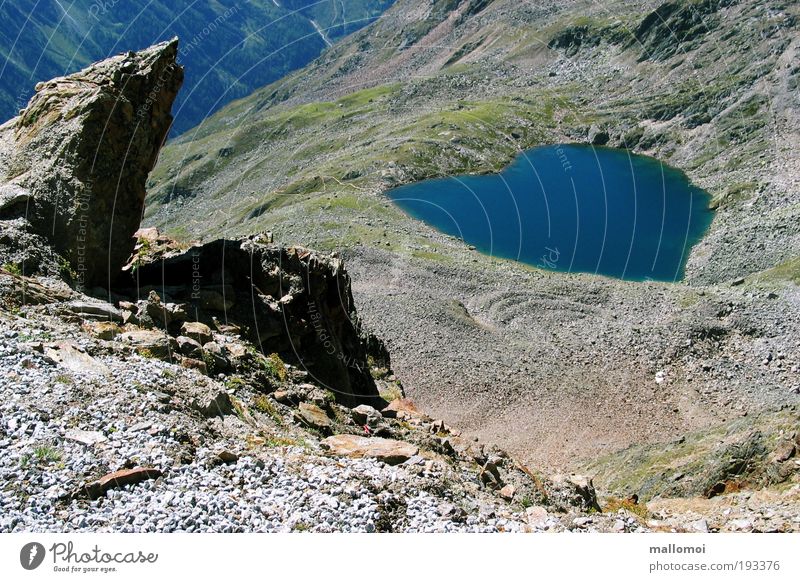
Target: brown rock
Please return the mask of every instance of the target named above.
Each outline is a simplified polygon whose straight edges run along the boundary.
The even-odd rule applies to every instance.
[[[542,527],[546,522],[549,516],[548,512],[543,506],[533,506],[526,509],[526,516],[528,524],[533,527]]]
[[[784,440],[779,443],[774,452],[774,457],[777,462],[781,463],[787,461],[793,457],[796,453],[796,449],[794,443],[788,440]]]
[[[230,323],[223,323],[219,321],[215,316],[213,320],[214,325],[218,332],[229,335],[240,336],[242,332],[241,327],[237,325]]]
[[[188,337],[196,341],[201,345],[211,342],[213,338],[211,330],[208,326],[202,323],[186,321],[181,325],[181,335]]]
[[[393,401],[381,411],[383,415],[388,418],[401,418],[409,416],[421,417],[423,414],[410,399],[401,398]]]
[[[278,402],[284,404],[288,404],[291,400],[289,392],[281,390],[277,390],[272,394],[273,398]]]
[[[450,430],[443,420],[436,420],[431,425],[430,431],[434,434],[449,434]]]
[[[258,245],[249,240],[220,240],[195,246],[161,260],[142,264],[130,281],[131,286],[169,290],[175,289],[174,297],[194,293],[183,274],[187,272],[196,273],[202,282],[220,280],[220,266],[225,265],[225,284],[235,293],[236,303],[226,314],[225,320],[238,326],[245,337],[263,354],[284,353],[295,347],[300,367],[322,384],[336,387],[335,397],[338,403],[351,407],[380,401],[367,359],[365,340],[359,332],[349,277],[340,259],[305,249]],[[208,310],[198,316],[201,321],[214,321],[213,316],[220,314]],[[289,289],[297,300],[281,303],[277,300]],[[198,301],[196,308],[203,312]]]
[[[235,409],[233,402],[229,395],[225,392],[220,392],[209,400],[205,401],[196,399],[193,403],[193,407],[197,410],[204,416],[209,418],[228,415],[233,413]]]
[[[106,492],[110,489],[138,483],[150,479],[156,479],[162,476],[162,472],[154,468],[145,468],[139,467],[132,469],[126,469],[109,473],[98,480],[85,485],[77,492],[78,496],[86,496],[93,500],[105,495]]]
[[[148,299],[143,305],[143,309],[137,313],[138,317],[143,320],[151,319],[154,325],[163,329],[171,328],[173,324],[184,322],[188,319],[188,314],[185,305],[170,302],[164,303],[155,291],[150,291]]]
[[[0,290],[4,299],[12,299],[16,302],[28,305],[39,305],[67,301],[72,297],[73,291],[64,282],[58,285],[11,273],[0,266]],[[0,221],[0,229],[11,229],[15,227]],[[0,257],[5,249],[4,245],[0,245]],[[45,266],[41,262],[39,266]]]
[[[247,348],[243,345],[237,342],[231,342],[225,344],[228,354],[232,358],[236,360],[242,359],[247,357],[248,353]]]
[[[502,478],[496,464],[488,460],[483,466],[479,474],[479,477],[482,483],[493,489],[498,489],[504,486]]]
[[[151,330],[134,330],[120,334],[117,339],[132,346],[139,354],[149,357],[165,360],[170,360],[173,353],[177,351],[177,344],[175,340],[163,332]]]
[[[298,409],[295,414],[297,420],[306,425],[321,432],[323,434],[330,434],[332,431],[332,423],[323,410],[314,404],[301,402]]]
[[[87,322],[84,327],[87,331],[100,339],[109,341],[113,339],[122,332],[121,328],[115,322],[107,321],[101,321],[99,322]]]
[[[566,497],[571,505],[581,507],[587,510],[601,510],[593,484],[592,479],[582,475],[576,474],[568,475],[557,475],[552,478],[552,484],[561,490],[561,494]]]
[[[185,357],[181,359],[180,365],[187,369],[192,369],[196,370],[205,375],[209,374],[208,373],[207,365],[204,361],[188,357]]]
[[[146,228],[141,228],[136,231],[133,236],[137,239],[141,241],[145,241],[148,243],[154,243],[158,241],[160,236],[159,230],[155,227],[148,227]]]
[[[94,319],[102,321],[107,321],[122,322],[123,318],[120,310],[108,303],[103,302],[71,301],[68,306],[71,311],[79,315],[85,319]]]
[[[202,345],[195,339],[185,336],[178,336],[176,340],[180,353],[186,356],[194,358],[202,357]]]
[[[238,455],[230,451],[226,450],[222,450],[216,454],[220,461],[227,464],[234,463],[238,461],[239,457]]]
[[[210,373],[218,373],[225,372],[230,368],[230,363],[224,354],[223,348],[217,343],[212,341],[204,344],[203,347],[203,357],[210,369]]]
[[[140,320],[137,313],[136,309],[132,310],[122,309],[123,324],[127,324],[138,325],[140,324]]]
[[[354,408],[351,412],[352,417],[355,422],[360,425],[376,426],[383,418],[380,412],[371,406],[363,404]]]
[[[500,489],[498,493],[499,493],[500,497],[508,501],[512,500],[516,491],[514,486],[510,484],[507,484]]]
[[[403,463],[419,452],[419,448],[410,443],[389,439],[375,437],[371,438],[354,435],[337,435],[326,438],[321,442],[321,446],[334,454],[356,458],[368,457],[377,459],[387,464],[392,465]]]
[[[79,346],[67,341],[64,341],[45,345],[43,350],[46,358],[55,363],[73,372],[80,374],[106,376],[110,375],[110,370],[102,363],[84,352]]]

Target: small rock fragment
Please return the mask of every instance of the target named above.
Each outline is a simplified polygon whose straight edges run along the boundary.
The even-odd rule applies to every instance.
[[[323,410],[314,404],[302,402],[295,414],[296,419],[303,424],[319,431],[324,434],[331,434],[332,430],[332,423]]]
[[[157,479],[163,475],[159,469],[138,467],[133,469],[126,469],[110,473],[93,482],[87,484],[83,486],[76,492],[76,496],[85,496],[93,500],[105,495],[108,490],[142,482],[149,479]]]

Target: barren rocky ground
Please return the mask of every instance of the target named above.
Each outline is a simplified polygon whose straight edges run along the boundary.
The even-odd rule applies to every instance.
[[[399,375],[413,399],[461,429],[502,441],[524,459],[552,466],[584,466],[596,457],[642,443],[667,443],[690,431],[709,429],[735,418],[797,404],[798,368],[798,177],[797,5],[783,2],[606,2],[602,3],[418,2],[398,2],[380,21],[332,49],[307,68],[239,102],[166,147],[151,181],[146,220],[182,237],[199,238],[270,230],[278,240],[340,250],[354,273],[354,290],[365,323],[386,339]],[[426,177],[497,170],[526,147],[557,142],[604,143],[651,155],[679,168],[713,196],[716,215],[708,235],[691,251],[685,280],[670,284],[617,281],[591,275],[548,272],[482,255],[399,212],[381,194],[390,187]]]
[[[76,283],[79,254],[68,236],[46,229],[49,211],[68,229],[75,226],[59,196],[103,195],[58,136],[92,141],[91,110],[72,90],[117,94],[117,83],[48,85],[28,113],[0,127],[1,172],[3,372],[8,376],[2,419],[4,529],[22,529],[418,531],[564,530],[797,531],[800,374],[797,193],[797,6],[778,2],[675,2],[543,3],[400,0],[379,22],[336,46],[310,67],[235,104],[165,148],[148,182],[146,218],[179,242],[142,230],[133,259],[115,277],[102,252],[132,244],[133,224],[109,231],[105,213],[92,214],[93,228],[113,239],[99,241],[91,285],[77,293],[56,280]],[[431,176],[497,170],[524,148],[563,140],[625,146],[679,167],[713,195],[717,218],[689,260],[685,282],[625,282],[587,274],[552,272],[486,256],[403,215],[381,194],[391,186]],[[143,151],[124,180],[125,208],[138,217],[158,135],[138,136]],[[112,62],[143,79],[124,97],[135,109],[155,82],[152,68],[130,55]],[[155,133],[163,131],[176,87],[170,86],[149,113]],[[122,123],[99,154],[109,163],[131,129]],[[204,281],[199,309],[190,295],[197,279]],[[192,270],[194,252],[207,257],[197,275]],[[49,159],[55,172],[34,171]],[[30,136],[51,147],[37,149]]]
[[[393,401],[383,413],[365,405],[352,409],[335,404],[333,393],[311,381],[306,372],[273,359],[265,371],[273,375],[271,392],[242,372],[237,336],[194,327],[192,333],[208,333],[224,350],[232,371],[215,375],[187,366],[181,355],[158,351],[166,342],[164,333],[153,330],[145,344],[130,323],[116,335],[102,313],[116,313],[117,308],[96,298],[80,296],[54,281],[28,282],[32,296],[51,299],[43,304],[17,307],[12,290],[23,284],[16,275],[1,273],[4,303],[0,315],[0,371],[4,378],[0,411],[1,531],[224,532],[362,532],[711,531],[799,531],[800,485],[786,484],[754,492],[742,491],[708,499],[690,494],[642,503],[595,492],[591,482],[578,475],[547,475],[527,467],[497,447],[466,436],[401,399]],[[797,464],[783,441],[770,465],[792,475]],[[383,369],[373,371],[387,390],[394,384]]]

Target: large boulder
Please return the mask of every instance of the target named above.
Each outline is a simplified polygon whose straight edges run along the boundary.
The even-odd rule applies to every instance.
[[[122,54],[92,65],[77,73],[37,84],[35,95],[17,117],[0,126],[0,221],[39,235],[68,262],[78,286],[106,285],[131,255],[134,245],[133,235],[139,227],[145,196],[145,182],[172,123],[171,107],[183,80],[183,70],[176,62],[178,41],[174,39],[141,51]]]

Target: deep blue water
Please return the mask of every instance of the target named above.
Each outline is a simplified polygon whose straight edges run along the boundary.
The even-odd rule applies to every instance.
[[[459,237],[486,253],[516,260],[543,268],[569,272],[590,272],[628,280],[651,280],[672,281],[680,279],[691,247],[703,237],[713,217],[707,193],[691,184],[683,173],[654,159],[621,150],[578,145],[538,147],[525,152],[499,174],[455,177],[424,181],[396,188],[388,193],[391,199],[406,212],[443,232]]]

